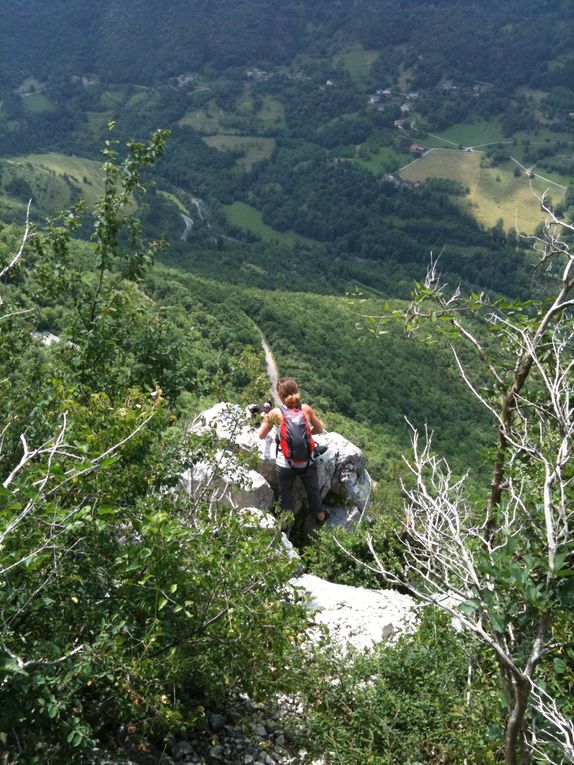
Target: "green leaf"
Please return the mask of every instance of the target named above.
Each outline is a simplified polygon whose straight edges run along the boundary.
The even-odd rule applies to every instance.
[[[0,664],[0,673],[11,674],[17,674],[26,675],[28,674],[19,664],[17,659],[10,657],[5,657]]]
[[[502,619],[499,615],[494,612],[490,612],[490,616],[494,629],[499,632],[503,632],[505,627],[504,623]]]
[[[471,615],[475,613],[481,605],[477,600],[473,599],[469,599],[461,603],[457,606],[457,610],[458,610],[465,614]]]
[[[568,555],[568,551],[563,551],[556,554],[554,562],[554,571],[557,572],[561,570]]]
[[[108,457],[104,459],[101,463],[101,468],[106,469],[110,467],[116,463],[119,459],[119,455],[115,455],[115,456]]]

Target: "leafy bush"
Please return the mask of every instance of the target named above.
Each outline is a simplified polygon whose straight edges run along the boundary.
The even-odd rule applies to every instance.
[[[306,549],[306,560],[310,572],[326,578],[330,581],[342,584],[361,587],[380,588],[386,586],[380,575],[368,568],[373,562],[373,556],[368,547],[367,538],[371,533],[377,540],[377,550],[381,558],[390,569],[398,573],[402,570],[403,547],[400,541],[400,520],[397,515],[379,512],[370,527],[362,525],[348,531],[341,528],[335,530],[331,533],[325,532],[318,535],[313,547]]]
[[[490,765],[498,761],[495,740],[490,725],[497,712],[497,696],[487,676],[481,673],[479,659],[473,658],[475,676],[470,704],[466,700],[469,657],[467,640],[455,632],[444,615],[427,608],[423,613],[419,630],[412,636],[403,637],[395,646],[381,645],[371,653],[343,659],[325,650],[315,656],[301,677],[305,724],[298,727],[301,743],[309,750],[309,761],[321,754],[330,765],[458,765],[463,762],[478,765]]]
[[[257,698],[277,687],[291,688],[294,669],[300,665],[298,636],[308,616],[304,605],[285,596],[285,584],[294,571],[278,535],[240,517],[234,509],[184,495],[176,490],[177,478],[191,460],[214,459],[214,446],[206,442],[189,455],[183,432],[161,391],[160,382],[174,398],[184,390],[186,374],[202,364],[201,348],[211,345],[213,325],[196,332],[193,344],[186,342],[184,311],[163,311],[140,287],[150,253],[126,218],[141,167],[151,163],[158,144],[131,144],[130,159],[119,167],[106,162],[107,190],[96,211],[95,244],[83,261],[69,239],[73,214],[40,234],[27,226],[22,245],[30,235],[36,243],[36,260],[22,247],[22,263],[13,263],[14,252],[0,248],[0,271],[13,282],[2,286],[0,322],[0,379],[11,379],[10,389],[0,402],[0,744],[13,762],[45,764],[84,761],[92,744],[118,748],[121,725],[157,743],[179,725],[195,725],[188,698],[219,699],[229,690],[242,690]],[[215,351],[203,372],[188,376],[185,392],[200,396],[212,392],[220,384],[250,392],[258,388],[260,367],[244,348],[233,348],[224,363]],[[49,316],[58,320],[64,340],[49,350],[30,338],[44,299]],[[134,250],[124,251],[124,226],[135,236]],[[220,343],[228,349],[225,327],[217,327]],[[137,266],[130,280],[124,278],[123,268]],[[106,158],[116,160],[109,143]],[[171,372],[176,379],[162,382]]]
[[[183,722],[193,725],[183,701],[190,696],[218,700],[228,691],[239,688],[257,697],[277,687],[291,688],[304,607],[287,601],[278,593],[294,571],[277,538],[255,526],[246,529],[242,520],[225,509],[208,512],[170,494],[155,495],[139,500],[132,509],[120,505],[117,474],[115,498],[110,481],[106,479],[109,502],[49,502],[37,508],[29,524],[22,524],[9,540],[0,599],[2,620],[0,736],[11,750],[21,749],[21,762],[54,763],[73,757],[72,750],[103,741],[115,746],[120,724],[131,724],[141,735],[158,740]],[[41,551],[42,537],[52,528],[58,542]],[[23,566],[5,572],[10,561],[35,551]]]

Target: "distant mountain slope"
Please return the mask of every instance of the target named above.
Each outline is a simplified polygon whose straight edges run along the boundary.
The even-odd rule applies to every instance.
[[[402,0],[340,0],[334,3],[321,0],[101,0],[92,1],[40,0],[4,0],[0,12],[0,44],[4,67],[0,80],[15,86],[27,76],[45,77],[93,71],[110,80],[148,83],[208,64],[216,68],[285,62],[301,51],[317,53],[329,48],[337,37],[378,50],[387,46],[407,46],[408,63],[417,71],[419,82],[427,84],[445,76],[469,77],[516,85],[549,76],[551,62],[572,49],[573,25],[569,0],[504,0],[500,2],[485,0],[471,4],[458,0]],[[552,81],[569,86],[574,63],[570,59],[552,67]]]

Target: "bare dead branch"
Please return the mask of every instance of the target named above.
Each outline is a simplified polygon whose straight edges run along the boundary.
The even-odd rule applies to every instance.
[[[22,256],[28,240],[31,234],[30,214],[31,200],[28,202],[25,223],[25,229],[21,241],[20,247],[10,263],[7,264],[0,272],[0,280],[18,263]]]

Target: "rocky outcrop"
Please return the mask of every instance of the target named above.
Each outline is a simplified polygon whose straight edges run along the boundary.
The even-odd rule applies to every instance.
[[[237,508],[254,507],[260,510],[268,510],[274,502],[274,494],[269,484],[261,474],[242,465],[234,454],[220,449],[216,453],[213,461],[201,461],[180,475],[180,486],[188,494],[196,500],[209,496],[210,500],[218,502],[226,502]]]
[[[277,499],[275,464],[276,449],[273,437],[261,441],[257,435],[259,417],[253,418],[249,410],[235,405],[221,403],[199,414],[191,426],[191,431],[198,435],[211,435],[219,447],[214,463],[199,463],[181,476],[180,486],[192,496],[228,502],[244,515],[245,525],[256,524],[276,533],[276,521],[270,510]],[[314,625],[308,635],[312,641],[320,636],[322,628],[326,627],[334,643],[344,650],[351,647],[361,651],[381,641],[413,630],[416,622],[414,602],[410,597],[391,590],[376,590],[335,584],[303,572],[302,563],[297,577],[292,580],[293,598],[304,593],[313,612]],[[316,442],[326,445],[327,451],[318,459],[318,473],[322,496],[326,497],[332,510],[327,525],[351,527],[364,517],[370,501],[371,483],[361,450],[337,433],[325,433],[316,437]],[[297,510],[309,535],[317,532],[316,522],[307,511],[304,488],[300,486],[297,495]],[[283,544],[289,557],[301,559],[289,539],[283,534]],[[249,455],[249,467],[244,461]]]
[[[293,586],[302,589],[310,599],[310,605],[315,611],[314,621],[317,627],[326,627],[334,643],[344,651],[351,647],[360,650],[365,650],[386,639],[395,639],[402,634],[412,632],[416,626],[415,602],[411,597],[392,590],[375,590],[332,583],[313,575],[305,574],[293,580]],[[311,629],[310,634],[311,639],[318,637],[320,631]]]
[[[219,442],[226,444],[227,454],[223,462],[222,478],[216,482],[217,489],[221,491],[221,497],[240,507],[249,504],[263,510],[268,509],[277,499],[277,484],[275,467],[276,447],[273,432],[264,440],[259,439],[257,433],[259,418],[253,418],[249,410],[236,405],[220,403],[198,415],[190,429],[197,434],[212,433]],[[365,516],[370,501],[371,483],[361,450],[338,433],[325,433],[313,437],[317,443],[326,446],[327,450],[318,460],[318,475],[322,497],[326,499],[331,512],[327,525],[351,527]],[[307,512],[306,497],[303,487],[297,481],[295,491],[295,513],[306,537],[317,529],[315,521]],[[195,492],[212,479],[211,469],[206,465],[198,465],[186,475],[187,486]],[[242,474],[237,461],[237,455],[242,452],[256,456],[258,464],[254,470]],[[246,493],[251,495],[255,492],[256,499],[244,503]],[[265,481],[271,492],[262,490],[261,478]]]

